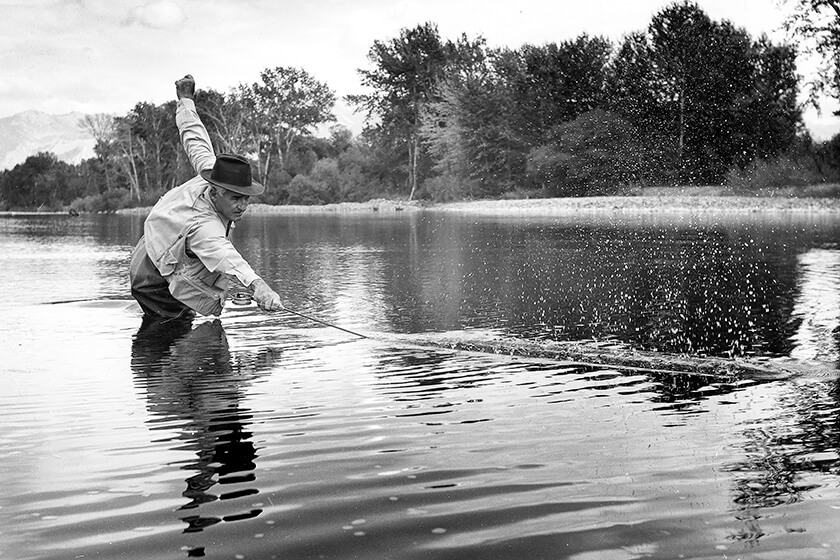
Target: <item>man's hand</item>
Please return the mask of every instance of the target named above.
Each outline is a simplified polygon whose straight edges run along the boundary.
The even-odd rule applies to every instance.
[[[178,99],[186,98],[190,99],[194,99],[195,91],[195,82],[193,77],[188,73],[185,77],[180,79],[175,82],[176,90],[176,94]]]
[[[278,294],[271,289],[263,280],[259,278],[250,284],[254,290],[253,297],[259,307],[265,311],[279,311],[285,308]]]

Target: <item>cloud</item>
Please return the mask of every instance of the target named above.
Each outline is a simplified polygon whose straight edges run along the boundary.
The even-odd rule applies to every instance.
[[[158,0],[133,8],[124,23],[130,25],[136,23],[151,28],[169,30],[177,29],[184,21],[185,17],[179,5],[170,0]]]

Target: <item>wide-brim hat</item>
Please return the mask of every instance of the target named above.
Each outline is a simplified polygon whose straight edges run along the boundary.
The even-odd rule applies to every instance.
[[[261,184],[252,180],[250,164],[247,159],[241,156],[230,154],[220,154],[212,168],[201,170],[200,175],[210,183],[228,190],[245,195],[258,195],[264,193],[265,187]]]

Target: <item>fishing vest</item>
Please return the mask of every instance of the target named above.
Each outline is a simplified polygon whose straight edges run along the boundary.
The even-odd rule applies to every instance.
[[[226,237],[232,224],[224,220],[217,212],[206,192],[209,184],[198,175],[184,184],[169,191],[156,203],[145,222],[144,231],[146,250],[151,261],[168,283],[172,296],[201,315],[217,315],[221,313],[227,290],[229,277],[221,272],[212,272],[188,249],[188,235],[199,227],[209,227],[217,229],[216,234]]]

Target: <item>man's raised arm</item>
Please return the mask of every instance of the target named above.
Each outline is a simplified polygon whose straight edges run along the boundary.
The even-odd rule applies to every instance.
[[[179,131],[182,144],[192,166],[196,172],[213,167],[216,159],[210,139],[206,129],[199,117],[195,107],[194,99],[195,93],[195,81],[189,74],[175,82],[177,99],[176,112],[176,123]]]

